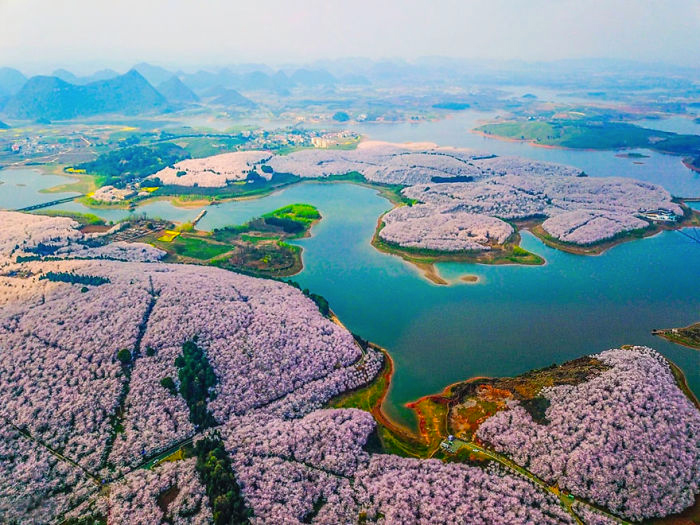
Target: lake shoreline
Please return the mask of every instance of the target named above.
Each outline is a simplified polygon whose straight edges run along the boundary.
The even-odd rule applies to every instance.
[[[378,218],[374,234],[370,242],[373,247],[380,252],[399,257],[419,270],[422,276],[434,284],[445,286],[455,284],[444,279],[435,266],[436,263],[451,262],[491,265],[508,265],[541,266],[547,263],[545,259],[538,255],[530,252],[525,253],[529,259],[520,261],[512,259],[519,257],[511,253],[496,253],[496,249],[486,250],[479,252],[439,252],[423,253],[424,251],[403,247],[386,242],[380,238],[379,233],[384,226],[383,218],[386,213]],[[516,230],[513,239],[503,246],[519,247],[520,237]],[[478,282],[478,276],[475,281],[471,275],[462,281],[470,283]],[[504,248],[497,251],[505,252]]]
[[[664,231],[673,231],[685,228],[695,228],[700,227],[700,213],[684,205],[681,200],[681,205],[684,211],[683,220],[673,223],[650,223],[649,227],[639,230],[623,232],[609,239],[588,245],[578,245],[560,241],[548,235],[542,226],[542,221],[529,223],[525,223],[522,227],[528,230],[547,246],[565,252],[578,255],[593,256],[601,255],[620,244],[652,237]]]
[[[383,353],[385,359],[385,363],[381,370],[371,382],[359,388],[349,392],[345,392],[329,402],[329,406],[336,406],[337,400],[346,398],[359,391],[373,388],[378,384],[383,381],[382,389],[377,400],[369,411],[374,417],[376,421],[396,436],[406,441],[406,445],[423,446],[430,444],[430,437],[426,430],[429,416],[425,414],[421,405],[428,403],[447,406],[452,398],[454,388],[458,386],[478,382],[487,382],[502,379],[510,379],[531,373],[540,369],[530,369],[516,376],[473,376],[467,379],[450,383],[438,392],[424,395],[412,401],[404,403],[404,407],[410,409],[416,419],[416,427],[412,428],[393,419],[385,410],[385,405],[395,372],[395,364],[388,350],[370,342],[368,346]],[[668,357],[663,356],[670,368],[678,387],[683,393],[699,410],[700,402],[688,384],[684,371]],[[342,327],[347,329],[334,313],[331,319]],[[445,436],[449,432],[446,419],[445,423]],[[624,348],[631,345],[620,345]],[[416,457],[431,457],[429,455]]]
[[[682,160],[683,165],[690,170],[697,173],[700,173],[700,166],[696,165],[692,162],[693,160],[694,159],[686,158]]]

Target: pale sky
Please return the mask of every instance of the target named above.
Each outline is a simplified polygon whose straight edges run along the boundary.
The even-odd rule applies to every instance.
[[[372,58],[399,57],[409,59],[433,55],[474,59],[500,59],[543,60],[598,57],[658,61],[700,66],[700,0],[310,0],[0,0],[0,64],[32,70],[72,67],[89,70],[104,67],[124,67],[142,60],[166,66],[222,65],[249,62],[283,63],[288,62],[305,63],[321,58],[360,56]]]

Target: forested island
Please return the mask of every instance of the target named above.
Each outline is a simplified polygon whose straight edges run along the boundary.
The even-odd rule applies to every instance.
[[[379,218],[372,244],[379,250],[398,255],[419,267],[436,284],[448,284],[435,271],[434,262],[459,261],[493,264],[543,265],[543,259],[519,246],[519,230],[528,229],[553,248],[579,254],[597,254],[614,245],[661,231],[700,224],[698,214],[658,186],[627,178],[591,177],[572,167],[431,144],[403,144],[363,141],[356,148],[304,149],[283,154],[256,149],[183,160],[147,175],[144,171],[138,178],[141,189],[130,196],[108,185],[90,195],[88,204],[99,198],[110,201],[107,205],[124,206],[168,196],[197,205],[265,194],[284,186],[310,180],[357,183],[376,188],[396,206]],[[297,249],[278,244],[286,254],[271,265],[274,269],[265,274],[264,265],[251,264],[252,259],[267,261],[270,242],[257,242],[254,250],[249,243],[227,262],[214,257],[233,250],[231,229],[207,234],[184,232],[172,242],[158,246],[175,255],[208,261],[238,269],[249,268],[263,275],[292,275],[301,269]],[[237,232],[239,242],[245,232]]]
[[[686,164],[697,169],[695,162],[700,154],[700,136],[680,134],[641,127],[631,123],[594,119],[556,119],[534,118],[521,120],[512,120],[487,124],[476,128],[478,132],[498,138],[528,141],[537,145],[563,147],[578,149],[614,150],[619,149],[637,149],[642,148],[684,157]]]

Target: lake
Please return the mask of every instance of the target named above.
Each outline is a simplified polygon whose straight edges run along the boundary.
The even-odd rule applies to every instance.
[[[663,154],[643,149],[625,151],[642,153],[649,158],[634,159],[616,157],[617,151],[572,150],[568,149],[537,147],[525,142],[506,141],[485,137],[470,131],[484,121],[494,118],[496,114],[469,110],[457,113],[454,117],[435,121],[415,123],[406,122],[392,123],[371,123],[357,124],[349,128],[373,139],[394,142],[434,142],[440,145],[472,148],[499,155],[509,155],[525,157],[537,160],[567,164],[580,168],[590,176],[599,177],[619,176],[638,179],[664,186],[673,196],[686,197],[700,197],[700,173],[691,171],[682,164],[682,158]],[[654,120],[654,125],[661,126],[667,120]],[[693,120],[683,119],[693,125]]]
[[[47,202],[77,195],[75,192],[55,193],[41,193],[40,190],[71,182],[74,180],[64,176],[44,173],[38,169],[24,168],[12,168],[10,169],[0,169],[0,209],[17,209],[40,203]]]
[[[548,248],[531,235],[524,232],[522,246],[546,258],[547,264],[540,267],[499,266],[447,263],[437,265],[444,278],[455,279],[464,274],[478,274],[480,283],[437,286],[423,279],[415,269],[397,257],[380,253],[369,244],[378,217],[392,205],[369,188],[350,184],[306,182],[259,199],[225,203],[207,208],[208,212],[198,227],[205,229],[240,223],[289,203],[306,202],[319,207],[324,219],[313,228],[312,237],[297,241],[303,248],[304,270],[292,279],[325,297],[350,330],[388,349],[395,361],[396,371],[386,408],[398,420],[412,424],[412,414],[402,405],[423,395],[438,392],[448,384],[477,375],[511,375],[625,344],[643,344],[656,348],[683,368],[693,391],[700,395],[700,352],[666,342],[649,334],[653,328],[681,326],[700,320],[700,246],[675,231],[620,245],[597,257],[577,256]],[[679,158],[644,151],[652,156],[638,165],[613,153],[536,148],[524,143],[504,142],[481,137],[468,131],[483,114],[468,112],[463,117],[419,124],[366,124],[357,128],[375,139],[398,141],[430,141],[576,165],[592,176],[618,175],[635,177],[664,185],[675,194],[700,197],[700,175],[683,168]],[[33,171],[1,170],[0,207],[19,207],[5,191],[19,177],[28,185],[11,195],[24,195],[24,205],[33,196],[52,200],[60,196],[37,193],[40,188],[57,182]],[[179,221],[193,219],[200,209],[181,209],[161,200],[138,208],[152,215]],[[75,211],[89,211],[114,221],[129,213],[124,210],[90,210],[74,202],[58,206]]]

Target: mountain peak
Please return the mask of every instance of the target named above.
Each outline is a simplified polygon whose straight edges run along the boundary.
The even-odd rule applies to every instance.
[[[11,117],[21,119],[39,119],[62,120],[107,113],[115,113],[132,114],[162,110],[168,105],[165,98],[153,88],[139,72],[133,70],[111,79],[95,81],[84,85],[75,85],[53,76],[38,76],[30,78],[19,92],[8,101],[3,112]]]
[[[191,103],[198,102],[199,99],[177,76],[173,75],[170,79],[158,85],[157,89],[170,103]]]

